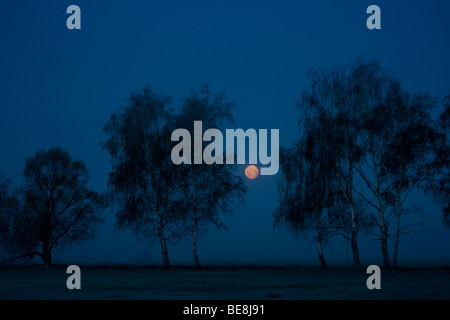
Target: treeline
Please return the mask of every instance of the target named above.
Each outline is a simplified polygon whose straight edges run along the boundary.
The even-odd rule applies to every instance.
[[[280,156],[281,175],[279,185],[279,206],[274,213],[275,226],[283,226],[297,234],[312,234],[317,244],[319,259],[322,267],[327,267],[323,252],[323,244],[335,236],[341,235],[350,242],[355,266],[360,266],[358,235],[361,231],[374,232],[380,244],[384,267],[397,266],[398,249],[401,235],[414,233],[421,229],[421,220],[407,225],[402,225],[402,217],[415,211],[407,201],[414,192],[423,192],[434,196],[443,207],[445,222],[449,222],[450,185],[448,129],[450,117],[450,95],[443,100],[443,112],[437,117],[431,116],[440,102],[425,92],[412,94],[403,89],[399,80],[392,76],[375,61],[365,62],[358,60],[349,68],[316,69],[309,72],[309,82],[297,104],[301,112],[299,121],[300,137],[292,146],[282,149]],[[395,240],[392,264],[388,250],[388,240],[391,236]]]
[[[419,191],[434,197],[443,206],[444,222],[450,223],[450,195],[449,146],[450,95],[442,101],[443,111],[437,116],[433,109],[438,109],[439,101],[426,93],[411,94],[403,89],[399,80],[393,77],[376,62],[358,61],[348,68],[312,69],[308,74],[309,81],[299,99],[299,137],[294,144],[280,151],[279,205],[274,212],[274,226],[288,229],[297,235],[312,236],[317,243],[320,264],[327,267],[322,246],[336,236],[342,236],[350,242],[355,266],[360,266],[358,235],[362,232],[377,233],[385,267],[396,266],[400,236],[421,230],[421,222],[404,225],[401,217],[414,211],[407,201],[413,192]],[[115,214],[115,224],[118,229],[131,229],[144,240],[159,242],[164,268],[170,268],[168,245],[182,241],[190,241],[195,265],[200,266],[197,250],[198,237],[212,227],[227,229],[222,217],[235,211],[244,201],[247,190],[242,178],[236,173],[236,165],[172,164],[171,153],[174,143],[170,137],[175,128],[184,128],[193,133],[194,120],[201,120],[206,128],[226,129],[232,125],[234,104],[228,100],[224,92],[213,92],[205,85],[184,99],[181,106],[174,110],[172,96],[155,92],[149,87],[130,96],[125,106],[113,114],[103,128],[107,138],[100,145],[110,155],[111,163],[107,192],[99,193],[88,188],[89,176],[85,162],[72,159],[67,151],[59,147],[39,151],[25,162],[24,185],[14,191],[6,178],[0,176],[0,243],[8,256],[7,261],[29,261],[38,255],[46,265],[51,265],[53,252],[92,239],[99,223],[103,221],[103,210],[109,206]],[[388,247],[388,238],[394,238],[394,251],[391,263]]]
[[[163,93],[156,93],[148,87],[130,96],[127,106],[114,113],[103,128],[108,138],[100,144],[111,155],[111,170],[109,174],[108,191],[101,195],[87,187],[89,176],[85,163],[71,159],[67,151],[60,148],[39,151],[27,160],[24,169],[25,185],[12,193],[5,177],[0,179],[0,242],[9,255],[8,261],[24,260],[29,261],[38,255],[46,265],[52,265],[52,251],[64,248],[69,244],[82,242],[92,238],[98,224],[102,221],[101,210],[108,206],[114,209],[117,229],[131,229],[146,241],[156,241],[160,244],[164,268],[170,268],[168,244],[187,240],[191,242],[195,266],[200,266],[197,250],[197,239],[212,226],[221,229],[227,228],[221,216],[233,212],[243,201],[247,190],[241,177],[236,175],[236,165],[175,165],[171,160],[171,151],[175,143],[171,141],[171,133],[177,128],[184,128],[193,133],[194,120],[202,120],[205,125],[211,128],[221,128],[230,124],[233,120],[232,109],[235,104],[228,102],[224,92],[213,93],[205,83],[199,91],[193,91],[184,101],[178,113],[171,107],[173,98]]]
[[[197,241],[199,234],[204,233],[211,224],[219,229],[226,228],[221,216],[234,210],[242,202],[247,191],[242,178],[236,175],[236,165],[181,164],[177,166],[171,161],[171,151],[175,142],[171,142],[171,133],[177,128],[185,128],[193,134],[194,120],[202,120],[206,128],[221,128],[228,125],[233,121],[232,110],[234,104],[227,101],[225,92],[213,94],[206,84],[200,91],[195,91],[184,100],[180,113],[174,113],[170,106],[172,98],[162,93],[158,94],[146,88],[140,93],[131,96],[127,107],[113,114],[104,129],[109,138],[102,144],[111,156],[112,168],[109,181],[112,203],[117,204],[116,213],[116,225],[120,228],[130,228],[146,239],[156,239],[160,243],[164,268],[170,268],[167,244],[178,242],[186,237],[190,238],[195,265],[199,268],[199,260],[197,252]]]

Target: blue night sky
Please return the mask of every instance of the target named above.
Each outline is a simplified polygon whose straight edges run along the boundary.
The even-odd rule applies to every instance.
[[[175,107],[193,89],[197,89],[203,81],[208,81],[213,90],[225,89],[231,101],[236,102],[234,128],[280,129],[280,144],[287,147],[298,135],[296,101],[306,83],[306,71],[309,67],[346,66],[359,57],[366,59],[377,58],[380,63],[402,81],[404,88],[412,92],[425,91],[440,99],[450,92],[450,28],[448,22],[450,2],[446,0],[410,1],[353,0],[285,1],[82,1],[17,1],[2,3],[0,23],[1,48],[0,53],[0,173],[10,178],[15,187],[23,182],[22,173],[25,159],[41,149],[60,146],[68,150],[73,158],[85,160],[91,175],[90,186],[99,192],[105,190],[110,167],[109,156],[99,145],[106,137],[102,130],[110,115],[124,105],[130,93],[139,91],[149,83],[153,89],[173,95]],[[309,240],[296,239],[286,231],[273,229],[272,211],[278,205],[277,176],[261,176],[253,181],[246,180],[249,190],[245,205],[225,219],[231,229],[227,232],[218,233],[213,227],[198,243],[200,263],[318,264],[315,245]],[[55,263],[161,263],[160,246],[138,241],[132,232],[113,232],[114,216],[109,209],[104,212],[107,221],[100,227],[95,240],[60,253],[56,252],[54,258]],[[400,241],[399,264],[441,264],[450,262],[450,231],[443,226],[440,208],[429,199],[419,194],[411,197],[427,217],[426,231],[414,235],[413,241],[406,236]],[[351,250],[341,238],[335,238],[325,252],[325,258],[332,264],[351,264]],[[360,252],[363,265],[381,263],[379,243],[371,240],[372,236],[361,236]],[[192,264],[191,246],[187,243],[168,247],[171,262],[175,264]],[[71,3],[81,7],[81,30],[67,30],[66,25],[66,9]],[[371,3],[381,7],[381,30],[367,30],[366,25],[366,9]]]

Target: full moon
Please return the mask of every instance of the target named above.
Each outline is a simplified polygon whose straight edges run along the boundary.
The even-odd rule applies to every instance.
[[[245,170],[245,174],[249,179],[253,179],[257,178],[259,174],[259,170],[256,166],[252,165],[249,165]]]

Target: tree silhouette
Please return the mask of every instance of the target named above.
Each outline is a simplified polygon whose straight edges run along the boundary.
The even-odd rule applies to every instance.
[[[353,92],[357,84],[344,68],[334,68],[329,70],[319,69],[312,69],[308,71],[309,81],[307,88],[303,91],[301,101],[297,103],[303,114],[303,121],[316,121],[320,134],[316,138],[327,139],[322,142],[323,147],[322,154],[332,159],[327,168],[321,170],[329,170],[328,174],[332,176],[339,189],[342,200],[347,209],[341,208],[347,214],[341,217],[346,218],[339,230],[342,235],[350,242],[353,256],[353,262],[354,266],[360,266],[360,260],[358,246],[358,234],[361,228],[366,230],[369,225],[360,200],[354,193],[355,175],[355,164],[359,162],[362,156],[362,150],[358,143],[360,111],[358,97]]]
[[[277,212],[277,220],[288,221],[296,227],[318,230],[323,216],[330,230],[349,230],[354,266],[360,265],[357,241],[357,234],[361,227],[377,226],[384,266],[391,267],[388,251],[388,237],[395,235],[393,262],[396,267],[400,235],[419,231],[421,222],[401,226],[401,216],[414,210],[406,208],[406,201],[413,190],[420,188],[430,188],[445,198],[446,175],[443,169],[448,161],[448,148],[442,148],[443,137],[429,114],[436,104],[436,100],[426,93],[410,95],[402,89],[400,82],[391,76],[376,61],[366,62],[358,60],[349,68],[318,69],[309,71],[310,81],[303,93],[299,106],[304,113],[299,123],[302,127],[302,139],[291,148],[284,151],[282,167],[283,171],[280,186],[280,208]],[[425,180],[440,175],[440,189]],[[316,210],[314,223],[304,218]],[[445,123],[445,114],[440,121]],[[368,216],[372,219],[370,224],[367,220]],[[394,232],[389,232],[393,224]],[[335,225],[338,220],[341,226]]]
[[[394,122],[396,127],[384,151],[381,170],[381,175],[386,178],[388,182],[383,195],[386,201],[390,201],[395,221],[393,267],[397,267],[397,262],[399,241],[401,234],[410,234],[421,230],[422,221],[402,227],[400,221],[403,215],[415,211],[404,208],[404,204],[413,190],[420,186],[425,179],[434,172],[436,164],[436,148],[443,143],[443,136],[436,130],[436,126],[431,118],[430,112],[436,105],[436,100],[426,93],[412,96],[405,95],[402,101],[397,101],[395,105],[396,118]]]
[[[95,233],[97,224],[102,221],[98,212],[104,205],[103,197],[88,188],[89,175],[85,164],[81,161],[72,160],[68,152],[61,148],[57,147],[47,150],[42,150],[26,160],[24,172],[25,182],[18,197],[11,197],[9,203],[9,211],[7,225],[7,250],[12,253],[12,260],[26,258],[30,260],[35,256],[39,256],[47,267],[52,264],[52,252],[71,244],[77,244],[92,238]]]
[[[274,227],[283,226],[297,235],[306,235],[310,232],[314,232],[314,238],[317,243],[318,255],[320,263],[323,268],[327,267],[323,252],[323,245],[330,237],[336,234],[336,227],[342,223],[339,209],[335,210],[336,197],[338,189],[332,178],[330,171],[326,169],[333,165],[333,159],[324,155],[327,142],[318,124],[313,122],[308,122],[301,140],[288,149],[281,149],[280,155],[281,177],[279,181],[279,206],[274,212]]]
[[[177,215],[176,207],[178,203],[179,195],[175,191],[176,175],[176,168],[169,157],[172,145],[170,138],[173,127],[173,114],[169,106],[172,98],[162,93],[158,94],[146,87],[140,93],[132,94],[128,101],[128,105],[111,116],[109,122],[105,125],[104,130],[109,139],[102,143],[111,156],[112,169],[109,175],[109,184],[114,204],[117,204],[116,211],[116,225],[119,229],[131,228],[139,235],[152,241],[159,240],[161,247],[163,264],[167,270],[170,266],[167,244],[179,241],[185,233],[183,226],[184,217]]]
[[[391,122],[392,116],[391,107],[395,108],[395,103],[394,96],[400,93],[400,85],[398,81],[389,77],[387,73],[378,63],[374,61],[367,63],[359,60],[350,72],[350,77],[354,85],[351,91],[359,105],[360,115],[358,142],[362,150],[363,154],[360,161],[356,163],[354,167],[366,186],[366,190],[361,190],[358,188],[354,188],[355,193],[362,197],[367,203],[376,213],[371,212],[373,220],[380,232],[379,237],[384,266],[390,268],[390,262],[388,253],[389,219],[386,212],[390,203],[389,201],[383,201],[383,185],[384,181],[381,175],[382,157],[384,149],[387,144],[386,139],[389,139],[393,133],[394,128]],[[388,100],[390,104],[386,103]]]
[[[231,213],[239,204],[243,202],[246,189],[242,179],[236,175],[236,165],[209,164],[204,163],[200,164],[180,164],[177,169],[178,174],[177,185],[182,195],[182,199],[178,207],[179,215],[186,215],[186,230],[189,230],[192,236],[192,244],[193,256],[196,267],[200,267],[197,251],[197,242],[199,234],[206,232],[209,226],[213,225],[219,229],[225,229],[226,227],[221,218],[222,214]],[[231,108],[235,105],[226,101],[226,96],[223,91],[216,94],[211,93],[209,87],[205,84],[199,92],[195,91],[185,100],[180,114],[177,120],[177,127],[187,129],[193,137],[193,127],[194,121],[202,121],[204,128],[219,128],[233,121]]]

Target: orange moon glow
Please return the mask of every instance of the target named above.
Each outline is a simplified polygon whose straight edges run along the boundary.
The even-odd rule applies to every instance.
[[[256,166],[252,165],[249,165],[245,170],[245,174],[249,179],[253,179],[257,178],[259,174],[259,170]]]

